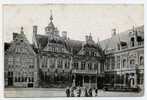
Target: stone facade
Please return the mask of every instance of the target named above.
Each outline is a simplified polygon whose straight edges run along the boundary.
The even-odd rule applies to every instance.
[[[105,62],[105,79],[108,80],[104,83],[108,83],[112,84],[117,87],[119,85],[121,86],[135,88],[139,86],[142,88],[144,83],[143,84],[144,78],[144,26],[140,26],[140,27],[133,28],[129,30],[122,33],[120,33],[116,35],[113,34],[112,37],[103,41],[101,41],[101,47],[102,45],[104,49],[105,48],[106,61]],[[107,45],[109,42],[109,46]]]
[[[67,32],[63,31],[61,36],[57,27],[53,23],[53,18],[51,14],[50,18],[50,22],[45,28],[45,34],[41,35],[37,33],[37,26],[33,26],[33,45],[30,45],[26,38],[22,29],[21,30],[20,34],[16,33],[13,33],[13,42],[9,43],[9,45],[5,44],[5,86],[28,87],[39,87],[37,86],[46,87],[55,87],[78,86],[102,88],[104,84],[113,84],[113,86],[121,85],[135,88],[135,87],[139,86],[143,86],[144,64],[144,31],[143,26],[137,27],[129,30],[122,33],[117,34],[115,29],[113,29],[112,36],[111,38],[95,43],[92,38],[91,34],[85,36],[85,41],[72,40],[67,37]]]
[[[42,86],[51,87],[49,86],[62,87],[69,85],[69,86],[73,85],[77,86],[96,87],[97,87],[97,78],[98,74],[101,78],[102,77],[101,72],[103,72],[103,70],[101,62],[104,62],[102,58],[102,51],[98,43],[95,43],[92,38],[91,34],[86,36],[84,41],[80,41],[72,40],[67,37],[67,32],[65,31],[62,32],[62,36],[60,36],[57,27],[54,26],[53,22],[53,18],[54,17],[50,16],[50,23],[45,28],[45,35],[39,35],[37,32],[37,26],[33,26],[33,39],[34,49],[38,50],[36,52],[39,58],[39,65],[41,85]],[[44,84],[49,84],[47,85]]]
[[[27,40],[23,32],[23,30],[22,29],[20,34],[16,33],[13,33],[13,42],[12,42],[9,44],[5,44],[5,55],[4,59],[5,59],[4,67],[5,79],[5,87],[13,86],[16,87],[38,87],[38,72],[36,55],[30,44]]]

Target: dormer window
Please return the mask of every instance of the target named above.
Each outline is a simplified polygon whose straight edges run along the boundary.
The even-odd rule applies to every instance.
[[[22,42],[23,42],[23,40],[19,40]]]
[[[134,47],[134,43],[135,41],[133,37],[131,39],[131,46]]]
[[[117,47],[119,51],[120,49],[120,44],[117,44]]]
[[[85,55],[89,56],[87,55],[89,55],[89,51],[85,51]]]
[[[91,54],[93,56],[95,56],[95,52],[93,50]]]

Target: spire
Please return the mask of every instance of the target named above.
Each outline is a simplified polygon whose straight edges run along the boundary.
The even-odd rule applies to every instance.
[[[52,10],[50,10],[50,20],[52,23],[53,18],[52,14]]]
[[[22,25],[21,28],[20,33],[24,33],[23,29],[24,29]]]

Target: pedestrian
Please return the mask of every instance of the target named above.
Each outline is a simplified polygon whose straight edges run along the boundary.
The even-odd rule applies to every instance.
[[[66,96],[69,97],[70,97],[70,90],[68,86],[66,89]]]
[[[89,93],[89,97],[92,97],[92,88],[89,88],[88,95]]]
[[[79,86],[77,89],[77,97],[80,97],[81,95],[81,90]]]
[[[70,90],[70,94],[71,92],[70,96],[73,97],[74,97],[74,87],[71,87]]]
[[[95,96],[97,96],[98,90],[99,89],[95,88]]]
[[[87,88],[85,86],[84,93],[85,93],[84,96],[87,97],[88,97],[88,95]]]

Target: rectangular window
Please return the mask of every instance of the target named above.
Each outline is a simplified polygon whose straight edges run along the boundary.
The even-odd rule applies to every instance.
[[[31,78],[29,76],[29,82],[31,82]]]
[[[62,63],[63,63],[62,59],[58,59],[58,66],[57,64],[58,68],[62,68]]]
[[[98,64],[96,62],[94,65],[94,70],[97,70],[98,68]]]
[[[17,77],[15,77],[15,82],[17,82]]]
[[[25,82],[27,82],[27,77],[25,77]]]
[[[32,76],[32,82],[34,82],[34,78]]]
[[[120,66],[120,56],[117,56],[117,67],[119,70]]]
[[[55,66],[55,58],[53,58],[49,59],[50,63],[49,61],[50,65],[50,68],[54,68]]]
[[[68,69],[70,65],[68,60],[66,60],[65,63],[65,68],[67,68]]]
[[[93,50],[91,53],[92,56],[95,56],[95,52]]]
[[[91,70],[92,70],[92,63],[89,63],[88,65],[88,69]]]
[[[81,70],[85,70],[85,62],[81,62]]]
[[[78,69],[78,62],[74,62],[74,69]]]
[[[19,83],[21,79],[19,78],[21,77],[18,77],[18,81]]]
[[[111,59],[107,58],[106,63],[106,69],[109,70],[110,68],[110,60]]]
[[[115,67],[115,57],[111,57],[111,68],[114,69]]]

